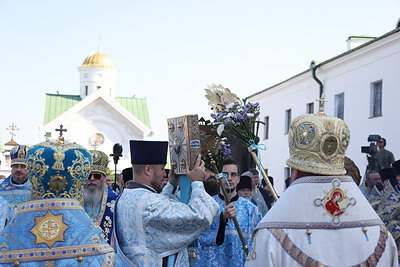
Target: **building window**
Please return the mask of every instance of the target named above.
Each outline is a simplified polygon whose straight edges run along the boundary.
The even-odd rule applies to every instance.
[[[268,139],[269,137],[269,116],[265,116],[267,117],[264,117],[264,139]]]
[[[87,97],[88,93],[88,86],[85,86],[85,94]]]
[[[340,93],[335,95],[335,115],[337,118],[344,119],[344,93]]]
[[[382,81],[383,80],[371,83],[371,101],[370,106],[371,104],[370,113],[370,117],[377,117],[382,116]]]
[[[84,78],[88,78],[88,73],[84,73]]]
[[[314,103],[312,102],[307,104],[306,113],[309,114],[313,114],[314,112]]]
[[[97,90],[101,89],[101,86],[97,86]]]
[[[290,126],[291,120],[291,109],[289,109],[285,111],[285,134],[288,134]]]

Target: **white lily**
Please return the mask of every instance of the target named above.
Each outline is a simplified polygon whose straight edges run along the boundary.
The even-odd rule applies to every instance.
[[[225,125],[224,124],[220,124],[217,128],[217,133],[220,137],[221,136],[223,131],[224,131]]]

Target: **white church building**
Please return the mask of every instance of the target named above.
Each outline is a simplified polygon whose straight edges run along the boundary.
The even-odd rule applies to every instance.
[[[123,156],[118,160],[118,171],[131,166],[129,140],[141,140],[152,135],[146,98],[117,97],[117,85],[118,71],[112,59],[99,50],[93,54],[88,56],[78,68],[80,75],[80,88],[79,95],[51,94],[47,92],[45,101],[43,125],[40,131],[49,139],[55,139],[60,133],[54,129],[59,129],[61,124],[66,131],[63,135],[66,141],[76,142],[91,150],[95,149],[100,150],[109,155],[113,153],[113,147],[117,142],[123,146]],[[114,171],[113,157],[110,157],[109,168]]]
[[[368,146],[367,137],[372,134],[377,134],[387,139],[386,149],[392,151],[396,160],[400,158],[400,139],[396,120],[400,103],[400,27],[377,38],[349,37],[348,41],[348,51],[318,64],[316,70],[316,78],[320,80],[323,86],[326,100],[325,107],[325,114],[342,118],[346,121],[350,129],[350,143],[347,154],[358,166],[363,176],[367,165],[366,153],[361,153],[361,146]],[[260,142],[268,147],[266,151],[261,151],[263,168],[268,169],[268,175],[273,176],[276,189],[279,195],[285,190],[284,181],[290,174],[290,170],[286,164],[286,160],[289,156],[287,134],[291,119],[306,113],[314,113],[318,112],[319,85],[313,77],[311,68],[277,84],[249,96],[248,100],[252,102],[260,102],[261,108],[260,118],[266,125],[260,125],[259,137]]]

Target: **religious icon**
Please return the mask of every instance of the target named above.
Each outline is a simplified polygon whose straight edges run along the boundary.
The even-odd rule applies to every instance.
[[[94,147],[95,147],[95,148],[100,146],[104,143],[105,139],[104,135],[100,133],[96,133],[92,135],[89,139],[90,144]]]
[[[322,206],[324,209],[326,214],[332,215],[332,224],[336,225],[340,224],[340,216],[346,214],[349,206],[355,206],[356,202],[355,198],[348,196],[345,190],[340,189],[340,183],[341,183],[339,179],[335,179],[331,182],[333,187],[330,191],[325,191],[325,195],[323,198],[319,198],[315,199],[314,204],[317,206]]]

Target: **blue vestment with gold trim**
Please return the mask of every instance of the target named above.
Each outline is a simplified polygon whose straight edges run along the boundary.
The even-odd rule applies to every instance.
[[[118,195],[107,185],[103,193],[102,202],[94,214],[91,214],[89,207],[85,206],[85,210],[94,221],[94,222],[98,224],[103,231],[104,237],[109,244],[113,246],[114,242],[112,236],[114,224],[113,222],[114,210],[115,202],[118,197]]]
[[[0,196],[4,197],[10,204],[14,209],[15,204],[16,205],[30,200],[31,193],[30,189],[31,185],[31,183],[28,179],[24,184],[16,184],[12,183],[12,175],[11,175],[5,179],[0,185]]]
[[[3,266],[13,266],[18,263],[21,266],[120,266],[115,261],[115,253],[113,249],[101,236],[101,229],[95,225],[85,212],[77,200],[73,199],[64,199],[56,198],[54,199],[38,200],[26,202],[20,205],[16,215],[12,220],[0,234],[0,264]]]

